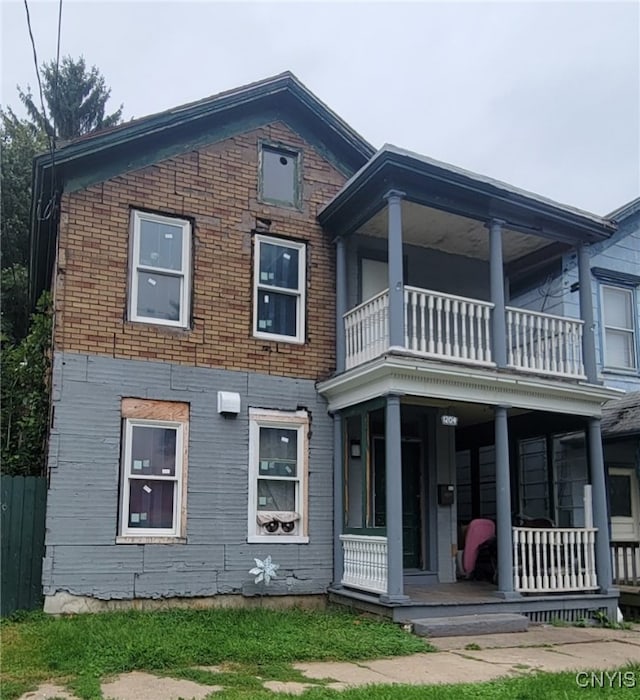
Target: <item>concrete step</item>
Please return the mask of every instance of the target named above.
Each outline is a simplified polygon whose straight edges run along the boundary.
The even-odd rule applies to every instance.
[[[414,633],[419,636],[440,637],[468,635],[479,635],[499,633],[522,632],[528,630],[529,620],[525,615],[506,613],[497,613],[493,614],[485,614],[467,615],[433,618],[411,619]]]

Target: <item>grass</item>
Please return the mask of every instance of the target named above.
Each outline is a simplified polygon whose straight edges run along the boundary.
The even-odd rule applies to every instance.
[[[54,618],[39,613],[25,615],[18,621],[2,621],[2,699],[12,700],[46,680],[68,688],[86,700],[101,698],[100,685],[103,680],[123,672],[138,670],[224,687],[225,691],[211,695],[214,700],[292,700],[290,695],[269,692],[261,684],[267,680],[312,682],[290,666],[293,662],[315,660],[354,661],[433,650],[427,643],[402,631],[399,627],[343,612],[270,611],[271,610],[177,610],[157,612],[124,612]],[[550,674],[522,670],[522,677],[485,683],[429,686],[386,685],[370,686],[338,692],[325,687],[328,681],[312,681],[316,686],[304,692],[303,700],[557,700],[617,698],[637,698],[638,687],[582,688],[577,685],[574,673]],[[627,667],[640,686],[640,665]],[[212,673],[193,666],[213,666],[220,667],[220,673]]]
[[[46,679],[58,679],[84,698],[99,697],[99,684],[104,677],[134,670],[145,670],[189,677],[191,666],[231,663],[236,665],[232,675],[238,690],[257,690],[255,676],[291,681],[300,677],[289,666],[290,662],[313,660],[339,660],[346,661],[407,654],[431,649],[427,643],[407,634],[396,626],[343,612],[308,612],[304,611],[230,610],[185,610],[109,613],[54,618],[38,613],[22,616],[20,621],[2,621],[2,695],[9,700]]]

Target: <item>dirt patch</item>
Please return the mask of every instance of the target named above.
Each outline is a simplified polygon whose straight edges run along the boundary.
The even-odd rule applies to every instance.
[[[60,686],[54,684],[46,683],[39,686],[35,691],[31,691],[22,695],[19,700],[50,700],[54,698],[62,700],[79,700],[76,696],[71,694],[66,690]]]
[[[192,681],[162,677],[140,672],[133,672],[120,675],[111,682],[102,684],[102,690],[105,700],[148,700],[152,698],[156,700],[202,700],[211,693],[223,690],[222,686],[198,684]]]

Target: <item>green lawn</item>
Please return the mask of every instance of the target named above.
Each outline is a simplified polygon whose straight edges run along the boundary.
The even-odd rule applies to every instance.
[[[89,700],[100,698],[100,683],[104,678],[132,670],[145,670],[153,673],[224,686],[226,691],[212,695],[215,700],[284,700],[293,696],[273,693],[261,687],[264,680],[309,681],[290,665],[296,661],[321,660],[353,661],[419,652],[432,649],[426,642],[404,632],[396,626],[341,612],[268,611],[270,610],[228,610],[107,613],[56,618],[31,613],[19,621],[2,621],[2,699],[13,700],[47,679],[74,690],[79,697]],[[510,700],[553,700],[638,697],[638,688],[582,689],[576,685],[575,674],[523,674],[523,677],[489,683],[446,686],[372,686],[339,692],[324,688],[321,680],[303,695],[303,700]],[[192,667],[213,665],[222,666],[223,672],[212,674]],[[640,666],[630,668],[640,686]]]
[[[259,690],[255,674],[265,679],[292,680],[301,678],[288,664],[295,661],[316,660],[353,660],[407,654],[430,649],[425,642],[404,632],[394,625],[342,612],[230,610],[177,610],[158,612],[137,612],[107,613],[54,618],[43,614],[26,615],[20,622],[2,621],[2,697],[10,700],[45,679],[60,678],[85,698],[97,697],[100,678],[132,670],[146,670],[197,679],[198,672],[187,670],[192,665],[235,664],[228,680],[248,692]],[[209,674],[200,674],[200,679],[220,683]]]

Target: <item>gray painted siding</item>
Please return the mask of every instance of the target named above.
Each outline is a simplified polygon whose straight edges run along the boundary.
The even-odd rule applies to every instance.
[[[54,417],[49,456],[51,478],[47,514],[46,554],[43,581],[45,596],[60,591],[102,598],[213,596],[218,593],[259,593],[249,573],[254,557],[263,558],[268,554],[281,566],[279,579],[270,586],[269,592],[298,594],[323,593],[332,579],[332,467],[333,425],[312,381],[150,362],[58,353],[54,356],[53,381]],[[120,471],[121,397],[132,397],[189,402],[190,406],[186,544],[116,544]],[[309,463],[309,544],[247,544],[248,440],[248,410],[249,406],[284,410],[307,409],[311,417]],[[236,391],[241,394],[242,410],[238,418],[226,419],[217,413],[217,390]]]
[[[437,505],[437,494],[433,494],[437,513],[438,563],[438,574],[440,583],[455,582],[455,558],[453,554],[453,546],[457,544],[457,512],[455,506],[443,506]],[[437,484],[456,484],[455,447],[455,431],[451,428],[442,426],[438,421],[435,426],[436,436],[436,456]]]
[[[622,224],[614,236],[605,242],[592,246],[589,266],[640,276],[640,215],[637,214]],[[562,315],[579,318],[578,292],[570,292],[571,284],[578,281],[577,262],[575,255],[567,255],[564,260],[565,276]],[[603,344],[601,282],[592,275],[592,291],[595,319],[596,358],[599,370],[602,371],[604,362],[603,353]],[[605,384],[628,391],[640,391],[640,377],[637,372],[630,374],[605,370],[601,377]],[[635,300],[635,314],[637,334],[640,334],[640,292],[636,287]],[[636,336],[636,358],[640,362],[640,340]]]

